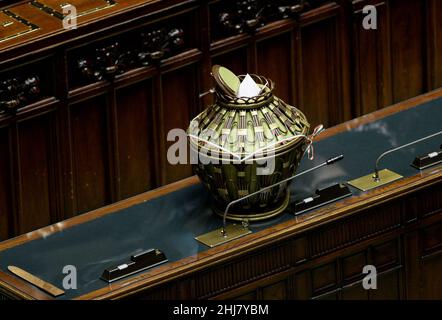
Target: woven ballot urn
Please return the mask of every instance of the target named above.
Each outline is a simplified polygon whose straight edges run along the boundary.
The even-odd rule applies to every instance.
[[[213,74],[218,86],[215,89],[215,103],[209,107],[192,121],[188,130],[191,152],[193,158],[194,170],[213,198],[212,205],[216,214],[223,215],[227,205],[231,202],[288,178],[294,174],[309,143],[308,137],[310,126],[304,114],[296,108],[287,104],[273,94],[274,84],[270,79],[256,75],[250,75],[261,90],[260,94],[252,97],[237,97],[234,93],[238,84],[227,77],[222,78],[217,72],[221,67],[215,66]],[[288,183],[283,183],[231,206],[227,215],[228,219],[241,221],[245,220],[254,221],[267,219],[282,213],[289,203]],[[246,76],[238,76],[240,82]]]

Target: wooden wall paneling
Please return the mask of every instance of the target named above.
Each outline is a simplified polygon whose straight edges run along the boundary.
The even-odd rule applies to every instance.
[[[323,18],[309,21],[309,15],[313,15],[313,10],[301,18],[301,28],[298,39],[299,55],[297,70],[299,81],[299,99],[297,104],[305,113],[311,124],[315,126],[322,123],[326,128],[332,126],[344,121],[350,114],[350,110],[348,101],[349,97],[344,97],[344,87],[342,75],[343,73],[342,64],[345,63],[342,59],[341,44],[340,36],[343,31],[339,29],[340,7],[333,3],[327,10]],[[326,10],[321,7],[316,10]]]
[[[199,12],[199,17],[200,25],[199,27],[201,36],[200,37],[200,49],[203,54],[200,70],[199,77],[200,75],[200,86],[201,94],[207,93],[213,86],[211,74],[211,67],[212,65],[211,60],[210,49],[211,45],[210,34],[210,18],[209,1],[204,4],[200,5]],[[201,95],[200,104],[202,108],[203,108],[211,104],[213,100],[211,99],[213,98],[211,94]]]
[[[353,49],[351,45],[351,20],[347,18],[351,16],[351,11],[348,5],[350,3],[343,1],[336,1],[339,5],[337,16],[337,25],[338,31],[337,36],[338,40],[338,52],[339,60],[338,77],[340,80],[340,89],[339,102],[341,110],[341,116],[344,122],[353,118],[354,114],[352,110],[354,104],[353,90],[351,82],[352,72],[351,57]]]
[[[426,42],[424,36],[426,28],[425,1],[407,0],[389,0],[390,12],[391,47],[392,55],[393,102],[399,102],[426,92],[428,88],[426,74],[426,55],[425,46]]]
[[[120,175],[119,154],[119,144],[117,122],[117,95],[114,82],[112,81],[110,85],[110,89],[107,95],[107,143],[108,147],[107,149],[108,177],[108,188],[110,196],[110,202],[112,203],[121,199],[120,186],[121,179]]]
[[[212,59],[212,65],[218,64],[226,67],[230,69],[237,74],[244,74],[248,72],[249,60],[248,54],[248,50],[249,50],[247,45],[240,47],[233,50],[221,53],[213,56]]]
[[[166,184],[188,177],[192,175],[192,169],[190,164],[183,164],[173,165],[168,162],[167,157],[167,149],[175,142],[167,142],[167,136],[170,130],[175,129],[179,129],[186,130],[190,122],[197,114],[200,102],[198,96],[200,90],[198,72],[199,63],[194,63],[161,74],[160,81],[160,91],[156,91],[161,95],[160,104],[155,106],[159,111],[159,121],[162,127],[160,131],[160,154],[162,171],[161,184]]]
[[[378,276],[377,282],[378,288],[375,290],[369,290],[368,292],[370,300],[399,300],[404,298],[406,289],[403,285],[405,277],[404,272],[403,252],[402,238],[398,237],[388,241],[375,245],[370,246],[368,263],[375,266],[377,268]]]
[[[367,257],[366,251],[362,251],[340,258],[340,268],[339,268],[341,276],[340,282],[344,285],[348,285],[361,280],[362,276],[362,271],[365,265],[367,265]]]
[[[377,289],[368,291],[370,300],[400,300],[404,297],[401,293],[401,268],[394,268],[394,269],[382,273],[378,273],[377,285]]]
[[[262,299],[265,300],[286,300],[288,295],[287,292],[288,291],[287,286],[288,282],[286,279],[267,286],[261,289],[262,293]]]
[[[77,214],[89,211],[105,205],[111,203],[111,198],[109,178],[110,172],[108,150],[109,150],[108,127],[108,104],[107,97],[103,95],[70,105],[70,125],[72,141],[72,152],[74,172],[74,185],[75,211]]]
[[[340,294],[340,298],[343,300],[368,300],[368,291],[363,288],[362,283],[363,282],[359,281],[343,287]]]
[[[420,289],[421,283],[420,277],[419,270],[420,259],[421,255],[419,231],[416,230],[403,236],[404,246],[403,252],[405,263],[405,273],[404,280],[406,284],[405,288],[406,292],[405,298],[415,300],[419,298]]]
[[[339,280],[338,279],[338,272],[336,260],[327,264],[318,267],[311,270],[311,281],[312,291],[314,296],[319,296],[325,293],[325,292],[329,292],[336,289],[338,285]]]
[[[153,147],[153,114],[152,110],[153,102],[152,100],[153,92],[152,80],[143,81],[117,89],[116,94],[117,143],[118,149],[117,153],[119,170],[119,189],[120,199],[124,199],[149,190],[156,186],[156,171],[154,165],[154,159],[155,151]]]
[[[440,278],[440,271],[442,268],[442,255],[440,252],[437,254],[431,255],[423,258],[421,262],[421,267],[419,271],[421,276],[421,294],[418,299],[423,299],[427,300],[431,299],[440,300],[441,295],[442,281]]]
[[[299,272],[295,274],[294,279],[295,287],[294,291],[294,295],[295,299],[304,299],[302,300],[310,299],[312,295],[311,286],[311,278],[310,273],[307,269],[306,271]]]
[[[72,141],[70,126],[69,115],[70,111],[69,106],[68,67],[68,56],[66,50],[60,50],[55,57],[56,72],[55,76],[56,80],[55,95],[60,100],[57,115],[57,141],[59,149],[58,159],[61,173],[60,177],[61,193],[60,197],[61,201],[61,209],[62,219],[67,219],[73,217],[75,214],[75,207],[74,202],[75,198],[74,189],[73,164]]]
[[[376,1],[367,1],[362,3],[358,2],[354,9],[353,18],[353,49],[354,55],[353,60],[354,76],[353,80],[355,100],[355,105],[354,116],[358,117],[392,104],[391,62],[389,10],[388,2],[380,2]],[[377,30],[366,30],[363,26],[363,20],[366,16],[361,9],[366,5],[374,5],[377,10]]]
[[[291,274],[290,266],[292,258],[286,253],[294,243],[286,242],[279,243],[277,247],[267,248],[253,254],[253,259],[236,259],[230,263],[217,266],[209,269],[195,277],[195,293],[197,298],[206,298],[226,294],[226,296],[231,297],[232,293],[237,288],[243,291],[242,286],[249,286],[247,292],[260,288],[270,286],[287,278]],[[238,296],[237,292],[232,296]],[[258,292],[258,300],[261,294]]]
[[[221,65],[226,67],[231,70],[238,75],[245,74],[250,70],[251,61],[250,56],[251,48],[248,41],[246,43],[239,47],[232,49],[225,50],[211,54],[211,66],[216,65]],[[214,95],[209,95],[202,101],[206,106],[214,103]],[[215,85],[215,82],[211,76],[210,83],[212,89]]]
[[[328,300],[332,301],[339,300],[340,292],[340,290],[334,290],[336,291],[329,292],[325,294],[319,296],[313,297],[313,300]]]
[[[220,14],[227,11],[225,9],[232,10],[236,10],[236,5],[234,0],[216,0],[209,3],[209,12],[210,32],[209,36],[210,38],[210,42],[214,42],[224,38],[230,35],[225,29],[220,22]]]
[[[233,299],[237,300],[254,301],[258,300],[257,299],[257,292],[255,291],[253,291],[246,294],[238,296]]]
[[[275,94],[288,103],[294,103],[294,79],[295,67],[294,36],[292,32],[290,31],[257,42],[257,73],[271,79],[275,82]]]
[[[50,224],[58,220],[60,215],[57,195],[59,194],[57,178],[58,166],[56,159],[57,150],[55,136],[55,116],[52,112],[44,115],[21,121],[16,124],[17,138],[17,155],[18,175],[16,178],[19,191],[18,197],[19,207],[18,219],[16,229],[20,234],[34,230]]]
[[[427,57],[428,61],[427,65],[428,73],[428,84],[429,90],[433,90],[442,86],[442,22],[440,18],[442,15],[442,3],[438,0],[427,0],[427,10],[426,14],[428,23],[427,24],[427,37],[426,37],[428,52]]]
[[[442,281],[440,277],[440,271],[442,268],[442,223],[438,223],[421,229],[420,232],[419,268],[418,273],[420,276],[420,286],[421,284],[419,299],[440,299],[442,292]]]
[[[11,130],[7,127],[0,129],[0,150],[2,150],[0,153],[0,241],[5,240],[13,236],[13,208],[12,206],[13,202],[12,198],[13,192],[13,187],[11,173],[11,152],[9,130]]]

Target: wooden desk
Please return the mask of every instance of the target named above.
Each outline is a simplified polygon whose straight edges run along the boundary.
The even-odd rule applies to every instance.
[[[0,244],[0,293],[5,298],[50,299],[46,294],[5,271],[8,264],[17,265],[60,287],[63,280],[62,267],[67,264],[76,265],[78,272],[78,290],[68,292],[63,298],[86,299],[116,299],[125,298],[148,299],[228,298],[257,299],[389,299],[442,298],[442,169],[441,165],[420,172],[409,166],[415,155],[438,149],[442,139],[434,139],[386,159],[380,164],[404,175],[404,179],[368,192],[358,192],[354,188],[352,197],[295,217],[288,212],[264,224],[251,226],[254,233],[211,250],[197,243],[192,237],[219,227],[221,221],[209,210],[210,199],[195,177],[190,178],[16,238]],[[298,198],[334,182],[346,181],[370,172],[378,154],[384,150],[440,130],[442,115],[442,89],[332,128],[325,132],[316,143],[316,158],[312,163],[304,158],[300,171],[332,155],[344,153],[345,159],[339,164],[299,179],[291,186],[293,198]],[[156,247],[165,251],[170,262],[161,266],[108,285],[99,278],[104,268],[125,261],[134,251]],[[362,269],[367,263],[376,266],[379,273],[378,290],[366,291],[361,287]],[[413,129],[406,127],[413,124]]]
[[[271,10],[262,10],[261,5],[251,7],[261,18],[254,28],[244,28],[249,14],[240,14],[238,8],[243,1],[229,0],[117,0],[117,5],[107,7],[108,0],[32,0],[60,12],[60,4],[77,4],[79,13],[95,7],[106,7],[78,18],[78,30],[64,30],[62,18],[49,14],[28,0],[0,1],[0,237],[1,241],[44,227],[160,187],[193,175],[190,166],[174,167],[167,162],[168,132],[174,128],[186,129],[190,121],[212,101],[210,94],[199,100],[197,96],[213,87],[210,71],[213,64],[225,65],[238,74],[255,73],[268,77],[276,83],[275,94],[287,102],[300,108],[313,126],[323,124],[328,127],[427,92],[442,86],[442,2],[438,0],[305,0],[301,12],[282,14],[278,6],[300,4],[300,0],[255,1],[274,4]],[[374,4],[378,11],[378,30],[363,29],[363,7]],[[165,34],[177,29],[182,30],[183,46],[175,47]],[[233,25],[239,23],[241,28],[230,28],[219,18],[225,13],[230,14]],[[166,39],[151,44],[149,33],[164,34]],[[39,28],[17,36],[16,31],[30,30],[30,23]],[[114,58],[102,59],[105,54]]]

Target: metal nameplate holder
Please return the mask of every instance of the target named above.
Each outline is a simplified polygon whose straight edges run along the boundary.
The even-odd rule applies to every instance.
[[[109,283],[148,269],[152,268],[161,264],[168,262],[168,260],[165,255],[161,250],[157,249],[151,249],[132,256],[129,262],[113,267],[105,269],[102,274],[101,279]]]
[[[343,159],[343,155],[331,158],[323,163],[279,182],[231,202],[227,206],[224,212],[223,219],[223,226],[220,228],[194,238],[196,240],[209,247],[214,247],[231,241],[252,233],[250,229],[247,221],[243,221],[242,225],[234,224],[227,225],[227,221],[226,220],[229,209],[234,205],[244,200],[257,195],[258,194],[271,189],[284,183],[325,166],[333,164]]]
[[[423,170],[435,165],[442,163],[442,150],[438,151],[432,152],[426,155],[416,157],[411,165],[417,169],[419,170]],[[442,145],[441,144],[440,149],[442,149]]]
[[[352,193],[347,186],[341,183],[332,185],[326,188],[316,190],[316,194],[296,202],[291,206],[295,215],[299,215],[311,210],[318,208],[339,200],[343,199],[352,195]]]
[[[387,155],[397,151],[421,142],[432,138],[438,135],[442,134],[442,131],[441,131],[411,142],[401,146],[391,149],[381,154],[376,160],[375,169],[374,173],[364,176],[348,182],[348,184],[362,191],[368,191],[373,189],[387,184],[403,178],[403,176],[394,172],[390,170],[386,169],[379,171],[379,164],[381,159]]]

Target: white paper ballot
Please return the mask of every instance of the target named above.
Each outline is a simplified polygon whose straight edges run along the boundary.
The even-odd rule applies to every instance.
[[[252,78],[248,73],[240,85],[238,90],[237,97],[248,97],[246,98],[254,97],[260,94],[261,93],[261,89]]]

